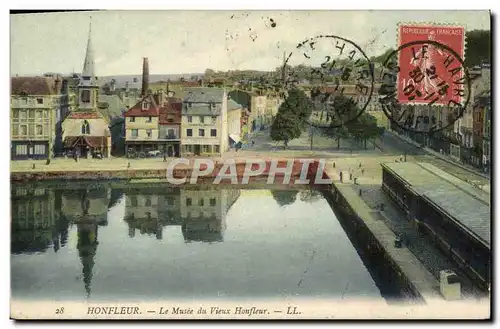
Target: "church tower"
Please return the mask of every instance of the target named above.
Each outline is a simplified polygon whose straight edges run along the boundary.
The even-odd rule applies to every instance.
[[[88,41],[87,44],[86,54],[84,63],[82,75],[80,83],[78,87],[78,105],[79,109],[88,110],[97,110],[97,105],[98,93],[99,87],[97,83],[94,69],[95,63],[94,54],[93,50],[91,37],[92,31],[92,27],[90,22]]]

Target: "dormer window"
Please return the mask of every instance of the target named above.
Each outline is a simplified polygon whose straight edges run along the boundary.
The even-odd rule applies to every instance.
[[[43,98],[38,98],[36,99],[37,103],[38,104],[43,104]]]
[[[83,120],[85,121],[82,124],[81,129],[81,133],[84,135],[89,135],[90,133],[90,126],[87,120]]]
[[[143,110],[147,110],[148,108],[148,104],[145,100],[143,103],[142,101],[142,108]]]

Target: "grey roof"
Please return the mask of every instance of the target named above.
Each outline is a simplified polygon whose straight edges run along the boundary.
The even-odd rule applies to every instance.
[[[230,98],[227,102],[227,107],[228,111],[239,109],[243,107],[242,105],[231,99]]]
[[[491,209],[488,194],[473,187],[468,184],[428,163],[384,163],[383,166],[391,170],[402,179],[427,201],[434,206],[449,214],[458,225],[464,227],[470,234],[483,243],[489,248],[491,248]]]
[[[220,88],[198,87],[192,87],[188,88],[185,88],[185,93],[184,102],[203,103],[211,103],[209,102],[218,103],[222,103],[223,98],[224,94],[224,89]]]
[[[185,103],[183,105],[182,115],[206,116],[216,116],[220,115],[220,107],[214,107],[210,108],[210,105],[207,103],[195,103],[191,105],[191,107],[187,106],[189,105]]]
[[[122,117],[123,112],[127,110],[126,106],[123,102],[118,95],[106,95],[101,94],[99,97],[98,102],[101,103],[107,103],[108,107],[103,109],[99,108],[100,112],[104,115],[108,115],[109,119],[113,119],[117,117]]]

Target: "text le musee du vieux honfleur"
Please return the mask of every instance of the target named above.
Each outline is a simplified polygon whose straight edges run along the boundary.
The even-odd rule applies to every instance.
[[[192,307],[180,307],[176,306],[170,307],[166,307],[162,306],[157,309],[152,309],[142,310],[141,308],[134,306],[88,306],[87,315],[96,315],[100,316],[107,315],[126,315],[130,316],[146,314],[157,315],[171,315],[175,316],[180,315],[225,315],[264,316],[274,314],[278,314],[297,315],[301,314],[297,306],[287,306],[282,310],[280,309],[272,310],[265,308],[236,306],[232,308],[227,308],[215,306],[191,308]]]

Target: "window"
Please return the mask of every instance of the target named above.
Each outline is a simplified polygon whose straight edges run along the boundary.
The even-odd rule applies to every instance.
[[[135,117],[130,117],[129,120],[129,122],[135,122]]]
[[[29,111],[29,119],[35,119],[35,110],[31,109]]]
[[[28,102],[28,98],[27,97],[23,97],[21,100],[22,104],[26,105]]]
[[[20,135],[22,136],[26,136],[27,134],[27,126],[25,125],[21,125],[20,128]]]
[[[146,122],[151,123],[152,121],[152,117],[150,116],[148,117]]]
[[[202,148],[203,148],[203,152],[205,153],[209,153],[210,152],[209,147],[209,145],[203,145]]]
[[[199,137],[204,137],[205,135],[205,130],[203,129],[199,129]]]
[[[138,129],[133,129],[132,128],[131,133],[132,138],[134,138],[138,137]]]
[[[36,134],[39,135],[43,135],[43,126],[41,125],[37,125],[36,128]]]
[[[199,202],[199,206],[203,207],[204,205],[204,199],[202,198],[200,198]]]
[[[34,150],[34,154],[36,154],[40,155],[45,154],[46,150],[46,146],[42,144],[43,145],[35,145]]]
[[[216,137],[217,135],[217,130],[215,129],[211,129],[211,137]]]
[[[185,148],[186,152],[191,153],[192,153],[192,145],[186,145]]]
[[[151,203],[151,197],[146,197],[145,206],[151,206],[152,201]]]
[[[82,90],[81,95],[81,101],[85,103],[90,103],[90,90]]]
[[[186,136],[191,137],[192,137],[192,129],[186,129]]]
[[[27,116],[26,110],[20,110],[19,112],[19,116],[21,120],[26,120]]]
[[[174,115],[172,114],[168,114],[167,117],[167,122],[173,122],[174,120]]]
[[[37,103],[38,104],[43,104],[43,98],[38,98],[36,99]]]
[[[90,133],[90,126],[87,120],[83,120],[85,121],[82,124],[81,129],[81,133],[85,135],[89,135]]]
[[[147,129],[146,132],[148,138],[151,138],[152,136],[152,129]]]
[[[192,204],[192,199],[190,198],[186,198],[186,206],[191,206]]]
[[[214,153],[220,153],[220,146],[218,145],[214,145]]]
[[[12,127],[12,134],[13,136],[17,136],[19,133],[19,126],[16,124],[15,123]]]
[[[19,119],[19,110],[13,110],[13,111],[12,115],[13,119]]]
[[[34,124],[29,124],[28,127],[28,135],[33,136],[35,133],[35,128]]]
[[[168,130],[167,134],[169,138],[174,138],[175,136],[175,129],[168,129]]]
[[[212,118],[212,124],[216,124],[217,117],[215,116],[210,117]]]
[[[137,207],[138,204],[137,197],[136,195],[132,195],[130,198],[131,206],[133,207]]]
[[[192,116],[188,116],[187,119],[188,119],[188,123],[192,123]]]
[[[143,103],[142,101],[142,108],[143,110],[147,110],[148,108],[148,103],[144,101]]]
[[[170,206],[174,206],[174,199],[172,198],[168,198],[167,200],[167,204]]]
[[[42,112],[46,112],[45,111],[41,111],[39,110],[37,111],[36,112],[36,121],[41,121],[43,117]]]
[[[216,206],[216,199],[215,198],[211,198],[210,201],[210,206]]]
[[[17,145],[16,148],[16,155],[27,155],[27,145]]]

